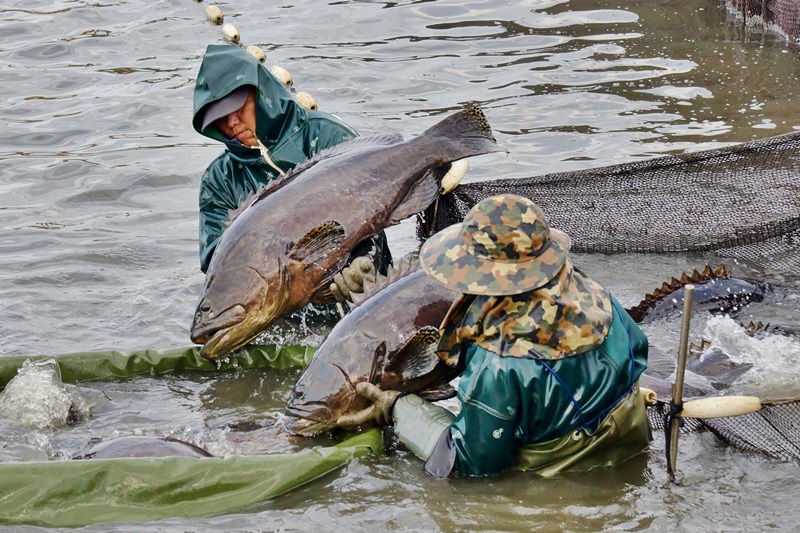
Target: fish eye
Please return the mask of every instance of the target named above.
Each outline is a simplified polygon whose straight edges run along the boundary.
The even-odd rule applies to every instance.
[[[297,384],[294,389],[294,393],[293,393],[296,398],[300,398],[304,394],[305,388],[306,387],[302,384]]]
[[[210,304],[204,304],[204,305],[200,307],[200,310],[205,313],[205,312],[209,312],[211,309],[211,308]]]
[[[386,344],[385,342],[381,342],[376,349],[375,353],[377,358],[381,359],[381,360],[385,357],[386,353]]]

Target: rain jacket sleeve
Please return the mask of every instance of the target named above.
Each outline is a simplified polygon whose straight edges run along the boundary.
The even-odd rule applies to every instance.
[[[521,395],[518,379],[513,370],[505,365],[506,360],[480,347],[472,346],[470,350],[468,365],[459,383],[458,396],[461,402],[461,410],[451,426],[451,433],[456,453],[455,469],[459,474],[476,475],[491,475],[510,468],[514,465],[516,442],[515,435],[520,411]],[[527,401],[534,404],[538,400],[531,396]]]
[[[236,172],[229,156],[225,154],[213,162],[206,170],[202,178],[199,197],[199,234],[201,271],[206,271],[229,217],[229,213],[237,208],[241,201],[251,193],[250,188],[245,186],[244,180],[247,176],[242,172]],[[265,179],[270,180],[269,175],[265,174]]]

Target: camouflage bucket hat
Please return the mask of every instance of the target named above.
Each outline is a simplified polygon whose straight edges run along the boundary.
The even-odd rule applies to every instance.
[[[561,231],[550,228],[543,211],[529,199],[514,195],[500,195],[485,199],[474,206],[462,222],[444,229],[426,241],[420,252],[420,260],[425,271],[446,286],[463,293],[494,296],[517,294],[537,289],[556,276],[565,263],[570,245],[570,238]]]

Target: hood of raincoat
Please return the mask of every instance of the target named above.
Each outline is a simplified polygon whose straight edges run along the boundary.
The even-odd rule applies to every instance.
[[[199,70],[194,92],[194,103],[193,126],[198,133],[207,137],[224,143],[232,154],[248,158],[258,157],[258,151],[227,139],[215,125],[211,125],[203,132],[201,128],[204,108],[238,88],[247,85],[255,87],[256,117],[256,137],[270,150],[301,130],[307,122],[318,114],[329,118],[328,114],[305,110],[294,99],[290,91],[250,54],[241,48],[233,45],[209,45]]]
[[[333,115],[319,111],[307,111],[296,103],[291,92],[248,52],[234,45],[209,45],[203,59],[195,82],[193,126],[203,136],[224,143],[226,150],[209,165],[202,179],[200,194],[200,261],[202,271],[206,271],[214,250],[224,230],[229,211],[234,210],[250,195],[280,175],[322,150],[355,137],[357,133]],[[242,86],[252,86],[255,90],[256,118],[256,135],[266,151],[251,148],[229,139],[213,124],[201,132],[204,108]]]

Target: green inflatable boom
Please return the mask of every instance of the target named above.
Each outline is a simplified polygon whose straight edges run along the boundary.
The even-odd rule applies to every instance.
[[[0,463],[0,524],[30,524],[59,527],[76,527],[93,523],[118,521],[137,522],[176,517],[208,516],[253,509],[256,504],[275,497],[340,468],[355,457],[383,453],[382,432],[373,429],[351,437],[335,446],[313,448],[295,453],[254,456],[238,456],[206,458],[182,457],[109,459],[18,463]],[[308,364],[313,348],[304,347],[248,346],[234,359],[220,367],[200,357],[197,347],[159,352],[148,350],[124,355],[117,352],[78,353],[53,357],[58,361],[64,382],[74,382],[120,379],[138,375],[190,370],[211,371],[235,367],[280,369]],[[5,386],[26,359],[44,359],[50,356],[0,358],[0,383]]]

